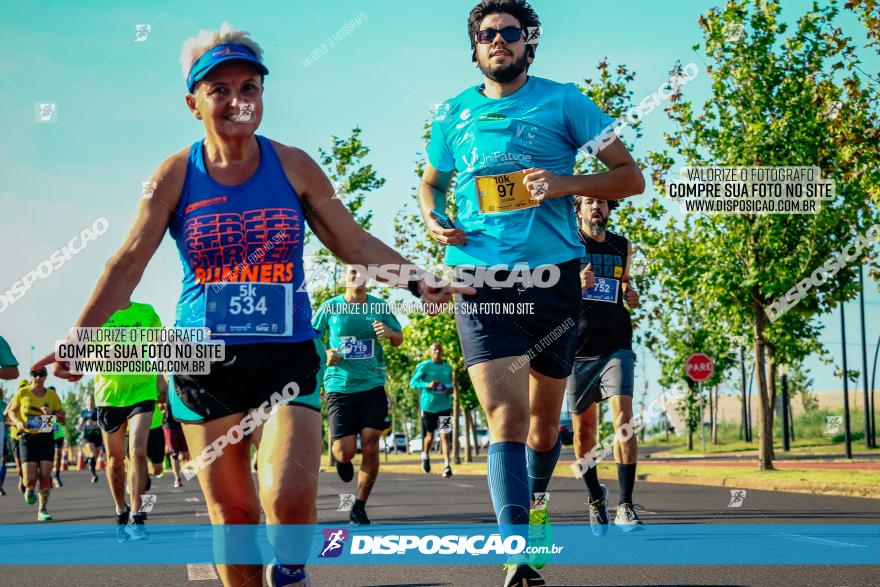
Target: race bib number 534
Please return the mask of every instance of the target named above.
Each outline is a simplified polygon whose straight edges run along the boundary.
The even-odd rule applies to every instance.
[[[211,283],[206,285],[205,312],[205,327],[210,328],[213,333],[226,336],[246,335],[269,336],[289,336],[292,332],[293,299],[292,284],[259,283],[248,282],[244,283],[227,284],[217,290]]]

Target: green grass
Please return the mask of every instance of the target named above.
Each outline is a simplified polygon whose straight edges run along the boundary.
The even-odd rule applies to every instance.
[[[842,432],[834,435],[825,435],[828,416],[842,416],[842,410],[818,410],[796,416],[794,423],[795,440],[791,443],[792,453],[817,454],[844,453],[844,436]],[[749,443],[739,439],[740,430],[737,422],[720,422],[717,431],[718,444],[711,443],[710,428],[706,429],[706,454],[758,450],[758,427],[753,428],[753,442]],[[669,435],[668,441],[660,434],[640,445],[646,446],[664,447],[677,454],[697,454],[702,453],[699,431],[694,431],[694,451],[686,450],[687,435]],[[854,452],[865,452],[880,453],[880,449],[867,449],[864,445],[863,421],[864,416],[861,410],[851,410],[850,416],[852,445]],[[782,439],[781,418],[774,417],[774,446],[778,455],[782,450]]]

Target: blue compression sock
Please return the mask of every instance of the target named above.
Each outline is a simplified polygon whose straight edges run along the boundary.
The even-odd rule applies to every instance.
[[[528,517],[530,500],[526,461],[526,448],[525,443],[506,441],[489,445],[487,464],[487,475],[490,491],[497,520],[503,538],[513,535],[527,536]]]

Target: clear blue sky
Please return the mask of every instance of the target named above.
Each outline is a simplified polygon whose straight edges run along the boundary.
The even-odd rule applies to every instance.
[[[32,343],[36,354],[46,353],[77,317],[104,265],[126,232],[143,182],[162,159],[203,136],[200,124],[189,115],[183,100],[185,90],[177,58],[182,42],[202,28],[216,29],[223,20],[250,32],[263,47],[269,69],[261,134],[301,147],[316,157],[318,147],[360,125],[374,164],[388,183],[366,200],[375,213],[374,231],[388,243],[392,239],[390,219],[408,200],[416,182],[412,164],[423,147],[420,126],[433,106],[479,80],[479,72],[471,66],[465,24],[473,0],[436,2],[389,0],[382,2],[135,2],[104,0],[88,3],[8,4],[0,26],[0,97],[4,113],[0,131],[0,248],[0,288],[2,292],[101,215],[110,220],[110,230],[47,279],[36,282],[28,293],[0,315],[0,330],[22,363],[28,363]],[[696,18],[716,3],[685,0],[664,3],[534,0],[545,30],[531,74],[560,81],[580,81],[595,74],[595,63],[607,56],[612,65],[623,63],[638,74],[633,87],[637,100],[662,84],[675,61],[702,63],[690,47],[701,40]],[[167,236],[132,299],[151,302],[168,325],[172,324],[182,271],[172,241]],[[304,68],[302,60],[362,11],[367,19],[314,64]],[[660,146],[662,132],[670,127],[659,109],[647,117],[637,153]],[[870,353],[880,331],[880,297],[875,283],[868,284]],[[847,308],[850,368],[861,368],[856,305]],[[841,348],[837,314],[827,317],[821,340],[836,357]],[[839,389],[829,367],[814,360],[809,362],[819,390]],[[838,22],[861,45],[865,45],[864,27],[846,10]],[[35,123],[36,102],[56,102],[56,123]],[[685,93],[699,103],[708,94],[705,75],[688,86]],[[785,1],[784,17],[791,20],[808,7],[807,1]],[[145,43],[133,42],[136,23],[153,27]],[[866,72],[879,70],[876,54],[862,49]],[[649,359],[648,380],[656,379],[657,366]],[[658,197],[650,188],[642,198]]]

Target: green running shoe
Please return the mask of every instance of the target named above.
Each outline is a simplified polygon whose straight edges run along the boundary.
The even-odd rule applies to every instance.
[[[32,489],[27,488],[24,495],[25,502],[29,505],[34,505],[37,500],[36,492]]]
[[[530,510],[529,515],[529,546],[533,548],[533,552],[529,557],[529,564],[536,569],[541,569],[548,563],[551,548],[553,543],[551,526],[549,520],[546,509],[540,510]]]
[[[51,521],[53,518],[46,510],[42,509],[38,511],[38,515],[37,517],[38,521]]]

